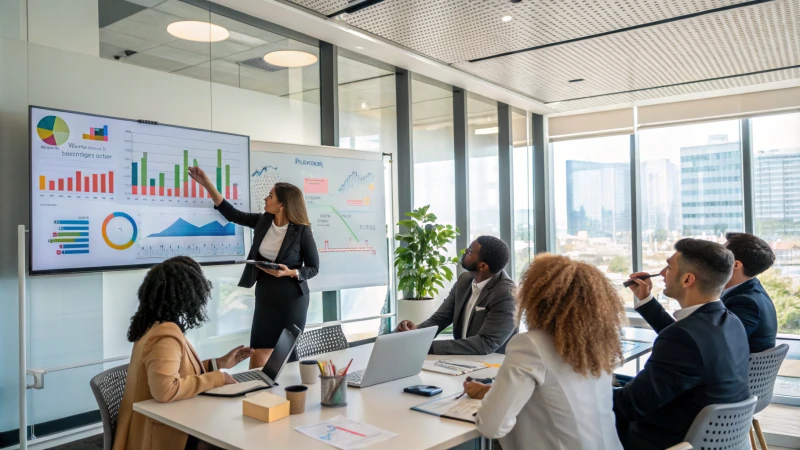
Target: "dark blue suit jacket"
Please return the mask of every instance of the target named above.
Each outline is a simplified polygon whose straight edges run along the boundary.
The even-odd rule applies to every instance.
[[[709,303],[699,308],[686,318],[676,322],[655,299],[636,309],[658,334],[650,356],[642,371],[624,387],[613,392],[614,408],[619,430],[627,429],[627,434],[619,436],[624,446],[631,449],[666,448],[681,442],[699,411],[707,405],[740,402],[749,397],[748,376],[749,351],[746,334],[740,320],[720,302]]]
[[[778,327],[775,307],[771,299],[757,278],[753,278],[736,287],[721,298],[727,309],[736,315],[742,323],[748,336],[749,348],[749,353],[758,353],[775,347]]]

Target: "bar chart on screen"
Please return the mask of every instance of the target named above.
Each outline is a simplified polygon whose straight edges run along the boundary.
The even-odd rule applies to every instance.
[[[249,181],[247,162],[247,148],[235,142],[208,141],[181,137],[126,131],[124,155],[125,162],[122,176],[125,200],[130,203],[142,205],[207,207],[211,204],[205,189],[189,176],[189,167],[199,167],[204,170],[218,191],[236,207],[246,206],[245,201],[248,197]]]
[[[57,163],[49,161],[40,161],[39,170],[35,180],[36,188],[34,193],[42,198],[59,198],[97,200],[115,200],[115,170],[106,164],[94,164],[90,162],[68,161],[61,161]]]

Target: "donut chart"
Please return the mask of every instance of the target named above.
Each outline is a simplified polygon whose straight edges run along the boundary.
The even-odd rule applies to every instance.
[[[69,138],[70,132],[68,125],[61,117],[51,115],[42,118],[37,125],[37,134],[43,142],[49,145],[59,146],[65,144]]]
[[[118,250],[124,250],[130,248],[136,242],[138,231],[136,223],[131,216],[123,212],[114,212],[105,218],[102,227],[102,235],[106,244],[113,249]],[[127,221],[130,225],[132,231],[129,241],[117,240],[122,243],[113,242],[109,235],[109,224],[113,221],[117,221],[119,220]]]

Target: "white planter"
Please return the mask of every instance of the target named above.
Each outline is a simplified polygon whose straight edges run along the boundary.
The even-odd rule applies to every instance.
[[[417,300],[404,300],[400,299],[398,302],[398,323],[403,320],[409,320],[417,325],[431,317],[435,311],[433,299]]]

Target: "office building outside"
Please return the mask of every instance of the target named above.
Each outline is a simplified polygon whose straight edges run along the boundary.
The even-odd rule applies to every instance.
[[[589,237],[606,237],[613,238],[620,233],[631,231],[630,167],[628,163],[603,163],[573,160],[567,160],[566,165],[567,215],[568,234],[574,236],[584,231]]]

